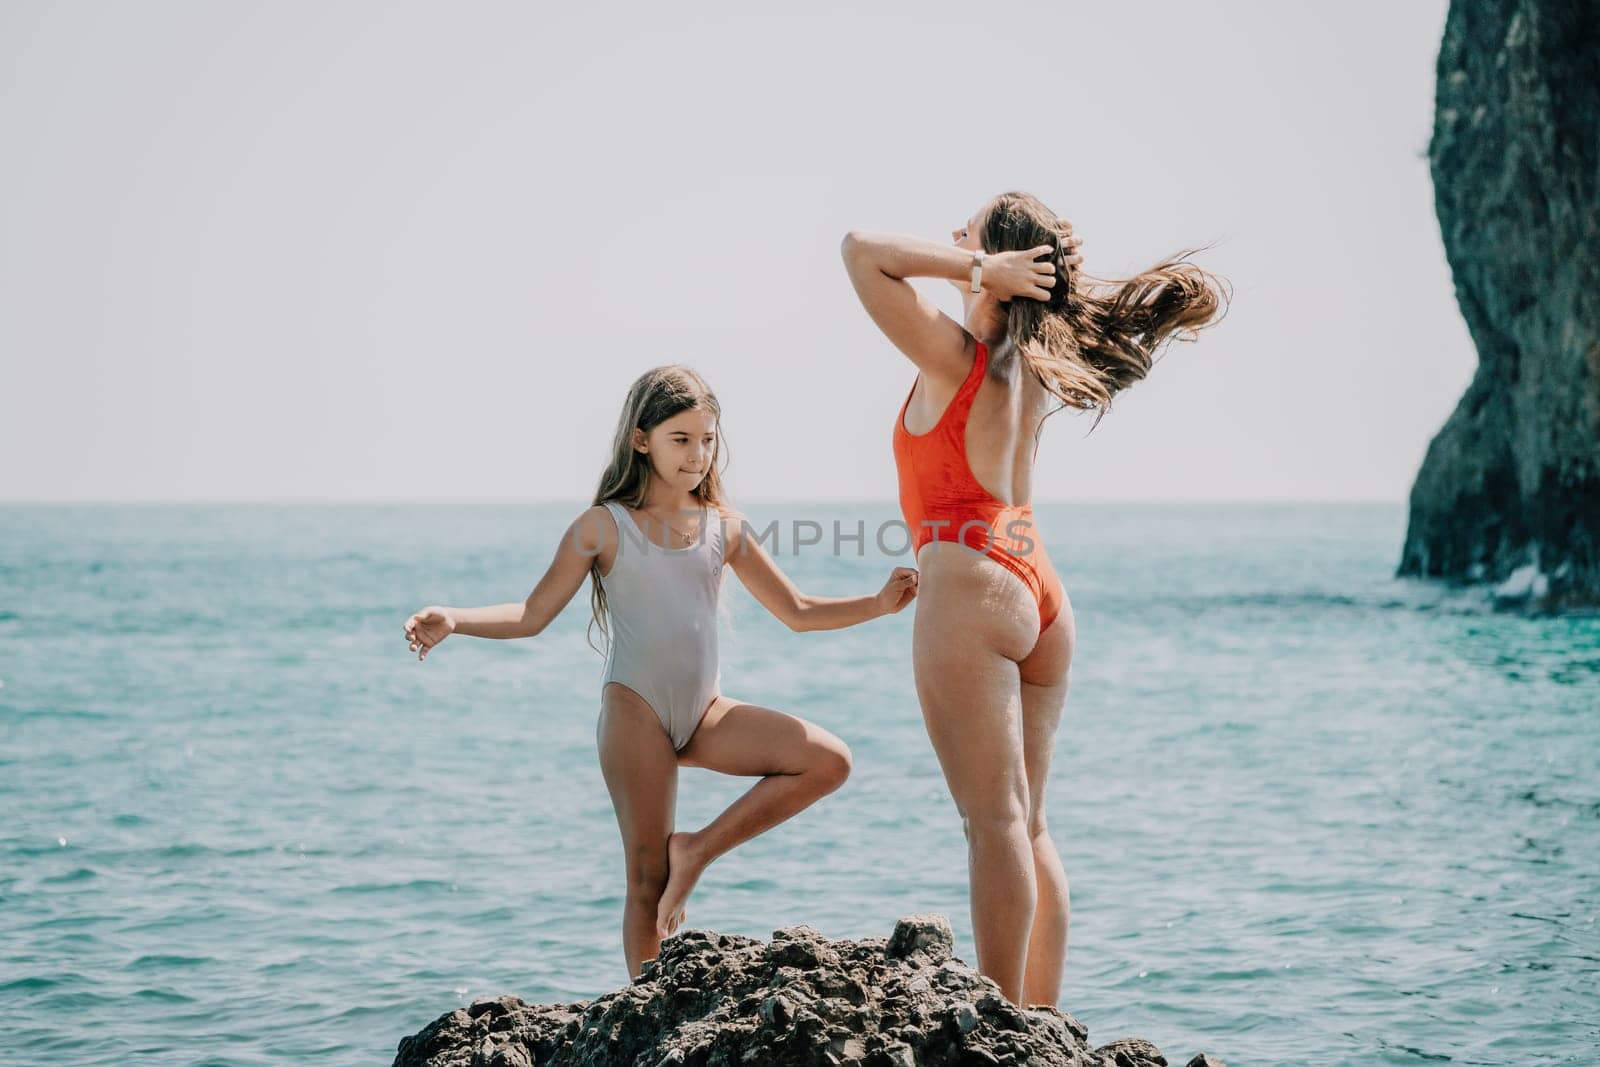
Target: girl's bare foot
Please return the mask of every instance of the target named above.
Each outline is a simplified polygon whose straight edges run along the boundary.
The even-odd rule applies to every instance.
[[[694,847],[694,835],[686,832],[674,832],[668,837],[668,880],[660,899],[656,923],[659,936],[666,937],[674,933],[686,918],[686,902],[705,866]]]

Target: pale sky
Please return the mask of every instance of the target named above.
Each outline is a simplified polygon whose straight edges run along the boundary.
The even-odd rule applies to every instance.
[[[1327,4],[1239,2],[723,5],[44,3],[7,0],[0,20],[0,500],[587,500],[595,488],[627,383],[653,364],[685,361],[707,377],[723,404],[733,499],[893,499],[890,427],[914,372],[860,311],[837,256],[848,228],[905,231],[942,239],[994,192],[1028,189],[1075,223],[1092,274],[1135,272],[1180,247],[1217,242],[1201,260],[1236,286],[1230,317],[1196,345],[1177,345],[1088,438],[1089,419],[1058,415],[1044,437],[1037,500],[1400,500],[1476,365],[1440,244],[1425,153],[1445,0]],[[927,282],[945,309],[960,312],[953,289]]]

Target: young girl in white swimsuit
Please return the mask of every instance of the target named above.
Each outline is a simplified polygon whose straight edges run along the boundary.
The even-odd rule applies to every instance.
[[[896,567],[879,593],[835,599],[802,594],[782,573],[725,498],[719,476],[720,406],[704,380],[687,368],[669,365],[646,372],[631,386],[593,505],[575,519],[563,537],[551,565],[525,602],[475,608],[427,607],[405,621],[405,636],[420,660],[451,633],[499,639],[536,636],[561,612],[589,576],[593,618],[608,641],[598,731],[599,758],[623,839],[627,880],[623,927],[624,954],[633,977],[685,919],[685,903],[700,874],[713,859],[796,814],[843,784],[851,765],[848,747],[832,733],[794,716],[720,694],[717,643],[717,608],[725,563],[771,614],[796,631],[837,629],[900,611],[917,595],[917,571]],[[699,832],[673,832],[677,769],[683,765],[762,779]]]

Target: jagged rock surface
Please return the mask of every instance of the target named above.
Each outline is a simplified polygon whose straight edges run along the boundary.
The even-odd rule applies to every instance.
[[[807,925],[778,930],[770,943],[744,937],[690,930],[670,939],[633,985],[590,1002],[532,1006],[511,995],[480,1001],[444,1015],[418,1033],[400,1041],[394,1067],[771,1067],[858,1064],[867,1067],[914,1067],[920,1065],[1036,1065],[1040,1067],[1165,1067],[1167,1062],[1156,1046],[1135,1037],[1093,1049],[1082,1024],[1054,1008],[1019,1009],[1003,998],[994,983],[953,957],[951,928],[940,915],[901,919],[890,938],[829,941]],[[1192,1063],[1221,1067],[1219,1061],[1201,1054]]]
[[[1590,0],[1452,0],[1437,64],[1436,114],[1430,153],[1437,212],[1461,310],[1480,357],[1479,369],[1456,409],[1431,444],[1411,493],[1409,526],[1398,571],[1402,575],[1495,583],[1497,599],[1550,610],[1600,605],[1600,224],[1600,6]]]

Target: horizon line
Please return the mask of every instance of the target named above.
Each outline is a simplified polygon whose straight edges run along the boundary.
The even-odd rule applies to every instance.
[[[582,497],[234,497],[102,497],[22,498],[0,498],[0,507],[232,505],[243,506],[485,506],[561,504],[586,506]],[[1381,497],[1142,497],[1134,498],[1098,497],[1090,498],[1033,498],[1032,505],[1080,504],[1085,505],[1267,504],[1326,505],[1407,505],[1409,500]],[[740,496],[741,503],[767,504],[814,503],[837,504],[897,504],[893,495],[879,497],[779,496]]]

